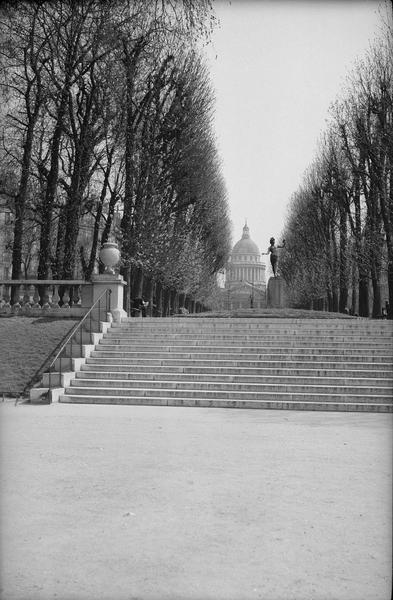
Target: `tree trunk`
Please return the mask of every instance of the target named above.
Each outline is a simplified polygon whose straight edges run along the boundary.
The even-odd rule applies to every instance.
[[[163,315],[161,315],[165,317],[169,316],[170,312],[170,293],[171,295],[170,289],[166,287],[163,291]]]
[[[89,262],[88,268],[85,276],[89,281],[93,272],[97,254],[99,233],[104,204],[109,184],[109,179],[112,165],[113,149],[109,152],[108,161],[104,176],[104,180],[96,213],[95,218],[94,230]],[[101,246],[108,241],[113,218],[114,210],[117,200],[116,190],[113,190],[110,197],[110,200],[104,228],[101,238]]]
[[[124,286],[123,307],[129,317],[131,314],[131,297],[130,293],[131,277],[131,270],[128,265],[120,268],[120,273],[127,284],[128,285]]]
[[[62,209],[59,214],[58,223],[57,238],[55,259],[52,266],[52,275],[54,279],[62,279],[62,274],[64,261],[64,257],[66,238],[66,230],[65,226],[66,222],[66,216],[65,211],[66,210]]]
[[[14,236],[12,252],[12,279],[17,280],[21,279],[22,268],[22,251],[24,227],[24,203],[16,202],[15,200],[15,211]],[[11,305],[18,301],[18,286],[11,286]]]
[[[27,192],[31,159],[32,146],[33,142],[33,136],[35,121],[28,126],[24,148],[21,169],[21,177],[18,192],[15,198],[15,211],[14,234],[12,253],[12,279],[17,280],[21,278],[22,266],[22,251],[23,243],[24,223],[25,209],[27,198]]]
[[[79,194],[69,205],[66,212],[67,220],[65,230],[65,239],[66,241],[64,251],[64,260],[62,272],[62,279],[73,279],[75,274],[76,258],[77,243],[79,232],[79,227],[82,199]]]
[[[381,288],[380,279],[372,277],[373,298],[372,317],[377,318],[381,316],[382,312],[382,301]]]
[[[52,225],[53,207],[56,196],[58,180],[60,147],[63,131],[66,108],[69,90],[70,76],[68,73],[62,92],[60,104],[58,109],[56,125],[54,131],[52,139],[50,168],[47,180],[46,190],[41,211],[41,227],[39,256],[38,275],[38,279],[47,279],[49,275],[51,255],[51,241]]]
[[[172,289],[170,293],[170,315],[177,314],[178,312],[178,295],[176,290]]]
[[[389,303],[388,318],[393,318],[393,143],[391,137],[387,136],[390,142],[390,150],[388,154],[389,160],[389,185],[387,186],[385,182],[380,181],[380,192],[381,214],[386,240],[388,266],[387,273],[388,281]]]
[[[111,194],[110,198],[107,217],[106,218],[105,226],[102,234],[101,241],[101,246],[108,241],[112,225],[115,208],[118,199],[116,190]]]
[[[147,308],[146,312],[148,316],[153,316],[153,300],[154,282],[151,276],[144,278],[144,287],[143,296],[145,299],[149,304]]]
[[[123,40],[123,60],[125,68],[126,80],[126,114],[125,159],[125,179],[124,198],[123,215],[121,223],[121,228],[123,236],[123,252],[127,258],[131,258],[134,254],[133,249],[133,240],[134,240],[132,224],[134,208],[134,176],[135,172],[134,163],[135,143],[134,120],[135,116],[134,111],[134,101],[135,79],[136,66],[138,55],[133,53],[128,46],[128,40]]]
[[[381,316],[382,310],[382,296],[381,283],[382,261],[382,254],[383,250],[382,246],[383,242],[381,235],[374,231],[373,236],[372,258],[371,271],[371,281],[373,294],[372,309],[372,317],[377,318]]]
[[[143,269],[140,267],[134,267],[131,269],[132,273],[132,280],[130,292],[131,292],[131,298],[133,299],[137,298],[141,298],[143,293],[143,284],[144,278]]]
[[[21,175],[18,192],[15,198],[15,218],[13,236],[12,259],[12,280],[20,280],[22,271],[22,256],[24,229],[25,208],[27,200],[28,186],[32,149],[34,134],[34,129],[38,114],[37,106],[27,128],[21,167]],[[12,285],[11,292],[11,305],[17,301],[16,295],[17,287]]]
[[[369,303],[369,282],[367,274],[361,269],[359,269],[359,292],[358,296],[359,300],[359,316],[364,317],[369,317],[370,312]]]
[[[97,256],[98,240],[100,228],[101,219],[102,215],[103,204],[100,202],[97,208],[94,220],[94,224],[93,233],[92,243],[90,251],[89,262],[84,269],[84,278],[89,282],[93,273],[96,260]]]
[[[340,205],[340,265],[339,284],[340,288],[339,301],[339,312],[344,313],[347,307],[348,301],[348,243],[347,220],[347,216],[345,211],[345,207]]]
[[[328,289],[327,294],[328,310],[329,312],[333,312],[333,295],[331,291],[329,290]]]
[[[358,285],[357,272],[356,274],[357,268],[355,263],[353,263],[352,268],[352,292],[351,311],[350,311],[352,315],[358,314],[359,307],[358,306]]]
[[[389,299],[388,319],[393,319],[393,257],[389,257],[388,262],[388,281]]]
[[[332,300],[333,312],[339,312],[339,293],[337,289],[338,288],[334,288],[332,292]]]
[[[155,316],[159,317],[163,316],[163,309],[162,300],[163,293],[162,286],[161,282],[158,281],[156,284],[156,290],[155,295],[156,293],[155,304],[156,304],[155,309]]]

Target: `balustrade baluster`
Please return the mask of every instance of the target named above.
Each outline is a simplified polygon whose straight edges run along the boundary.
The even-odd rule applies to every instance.
[[[12,285],[13,289],[12,295],[15,299],[15,301],[12,307],[12,312],[16,313],[16,314],[21,310],[20,297],[20,290],[21,286],[20,284]]]
[[[59,286],[58,284],[54,284],[54,290],[52,298],[52,309],[54,309],[56,310],[60,308],[59,303],[60,299],[59,292]]]
[[[12,312],[11,311],[11,306],[10,301],[11,297],[10,288],[10,284],[4,284],[3,295],[3,312],[8,313]]]
[[[64,290],[63,297],[62,296],[63,303],[62,307],[63,309],[67,309],[70,308],[70,304],[69,303],[70,299],[69,290],[69,286],[64,286]]]
[[[72,305],[75,306],[79,305],[81,300],[80,286],[78,285],[76,285],[72,287]]]
[[[35,309],[41,309],[40,299],[39,286],[37,285],[32,285],[33,289],[34,287],[33,296],[33,304],[32,308]]]
[[[53,304],[53,299],[52,301],[53,295],[53,287],[52,285],[48,285],[47,292],[49,308],[52,308]]]
[[[27,296],[28,294],[30,308],[32,308],[34,305],[34,297],[35,287],[33,284],[29,284],[27,288]]]
[[[30,297],[29,288],[30,287],[28,284],[24,284],[23,288],[24,288],[23,304],[23,308],[24,312],[29,313],[31,309]]]
[[[42,288],[43,292],[41,296],[43,301],[42,309],[44,310],[48,310],[51,308],[50,305],[49,298],[50,300],[49,291],[49,286],[47,285],[43,285]]]

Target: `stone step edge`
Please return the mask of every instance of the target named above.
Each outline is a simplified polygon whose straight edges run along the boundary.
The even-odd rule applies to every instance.
[[[165,358],[155,358],[151,359],[141,358],[136,359],[113,357],[93,357],[91,356],[86,359],[86,365],[93,365],[102,364],[103,359],[108,361],[104,364],[108,367],[115,366],[125,366],[130,367],[143,365],[144,366],[150,365],[151,367],[162,366],[168,367],[203,368],[263,368],[264,364],[267,368],[280,369],[291,367],[293,368],[304,368],[306,364],[308,369],[321,369],[315,365],[330,365],[330,370],[343,370],[343,365],[352,370],[357,370],[359,369],[353,368],[358,366],[364,368],[358,370],[364,370],[365,365],[372,367],[366,370],[376,370],[391,371],[393,368],[393,363],[383,362],[343,361],[324,361],[314,360],[306,362],[303,360],[280,360],[274,361],[252,360],[198,359],[186,359],[182,361],[176,358],[171,359]],[[120,360],[126,362],[117,362]],[[208,363],[205,365],[200,363]],[[297,367],[294,365],[301,365]]]
[[[96,371],[83,369],[76,372],[77,379],[84,379],[94,381],[99,381],[106,380],[114,383],[119,381],[124,382],[147,382],[153,379],[158,381],[162,378],[170,377],[170,379],[164,379],[164,381],[177,381],[171,378],[175,376],[180,377],[178,383],[192,376],[191,382],[199,377],[211,377],[211,383],[218,383],[221,378],[225,380],[231,378],[238,379],[243,378],[245,383],[257,384],[259,381],[250,381],[246,378],[249,377],[260,380],[263,384],[265,378],[276,379],[281,380],[281,378],[304,381],[313,380],[317,381],[323,379],[323,380],[340,381],[343,379],[352,383],[359,381],[359,375],[349,376],[343,370],[343,376],[326,376],[320,375],[316,376],[312,375],[305,375],[265,374],[230,374],[224,373],[218,374],[212,373],[208,373],[160,372],[156,373],[140,372],[131,373],[128,371]],[[393,377],[375,377],[362,377],[362,383],[368,387],[377,383],[384,383],[391,382],[393,385]],[[128,375],[134,375],[131,377],[115,377],[115,375]],[[363,379],[369,381],[369,384],[365,384]],[[236,381],[231,382],[236,384]],[[101,376],[106,375],[106,377]]]
[[[255,401],[191,399],[173,398],[126,398],[125,401],[119,402],[119,398],[86,396],[71,396],[64,394],[59,397],[59,402],[66,403],[102,404],[123,405],[156,406],[179,407],[222,408],[280,410],[297,410],[335,412],[384,412],[389,413],[393,412],[393,406],[383,403],[379,404],[339,403],[333,403],[294,401]]]
[[[107,386],[111,389],[132,389],[135,387],[140,388],[146,384],[147,390],[154,382],[156,385],[150,389],[157,389],[157,385],[162,385],[162,389],[177,389],[176,386],[184,386],[188,385],[201,386],[201,391],[211,385],[218,386],[220,390],[231,392],[235,386],[260,388],[261,387],[265,388],[278,387],[291,387],[295,389],[300,388],[306,388],[311,392],[316,388],[337,388],[344,393],[353,389],[366,390],[373,389],[379,392],[393,393],[393,388],[389,386],[361,385],[331,384],[309,384],[303,381],[284,383],[272,382],[250,382],[196,381],[163,380],[159,378],[158,380],[144,379],[99,379],[76,377],[71,383],[72,387],[81,387],[90,388]],[[81,382],[87,382],[91,385],[81,385]],[[253,391],[257,392],[259,390],[247,390],[247,392]],[[237,389],[233,391],[243,392]],[[128,384],[128,386],[120,384]],[[334,393],[340,393],[339,391]]]
[[[220,356],[224,357],[229,355],[244,356],[249,357],[256,356],[272,357],[293,355],[298,356],[313,356],[344,357],[377,358],[381,358],[382,362],[387,361],[393,361],[393,357],[383,349],[365,349],[349,347],[344,349],[338,348],[334,346],[330,348],[295,347],[279,348],[271,347],[270,352],[265,351],[264,347],[234,347],[230,346],[223,348],[204,346],[194,346],[184,347],[164,346],[138,347],[137,345],[133,347],[117,345],[95,345],[93,352],[108,355],[108,358],[114,355],[123,355],[127,356],[140,355],[144,357],[154,354],[161,354],[179,356],[192,355],[198,357],[199,355],[216,356]]]
[[[253,331],[246,333],[241,331],[235,332],[213,332],[199,330],[191,333],[199,339],[209,339],[213,338],[224,339],[247,339],[282,338],[286,339],[295,337],[301,339],[308,339],[333,338],[343,342],[349,339],[363,341],[367,332],[343,333],[341,329],[336,332],[321,332],[316,329],[315,332],[281,330],[277,331]],[[109,329],[105,335],[106,338],[131,339],[147,339],[152,340],[157,339],[164,339],[168,336],[177,340],[189,337],[190,332],[182,331],[125,331],[121,329]],[[375,332],[373,338],[377,341],[382,339],[388,341],[393,338],[393,330],[384,332]]]
[[[251,343],[247,341],[241,344],[237,343],[232,343],[228,340],[228,344],[222,344],[215,340],[214,343],[206,343],[206,341],[198,341],[194,340],[189,342],[179,341],[179,343],[175,343],[167,338],[161,343],[156,338],[149,343],[144,339],[138,340],[134,339],[127,340],[127,343],[122,343],[122,339],[104,338],[95,346],[100,347],[109,347],[113,348],[126,347],[132,348],[136,346],[139,348],[143,347],[148,349],[156,347],[161,348],[216,348],[220,350],[235,349],[253,349],[267,346],[271,349],[304,348],[315,349],[331,348],[344,349],[353,349],[355,343],[346,341],[344,342],[322,342],[318,339],[318,344],[311,344],[306,340],[300,344],[298,340],[289,340],[287,344],[270,341],[263,343]],[[385,344],[368,342],[356,343],[356,349],[369,350],[391,351],[391,342]]]
[[[250,357],[267,357],[298,356],[304,358],[312,356],[325,357],[335,357],[347,359],[351,357],[362,358],[366,359],[371,356],[374,358],[384,358],[383,362],[393,361],[393,355],[391,359],[383,352],[369,352],[365,354],[356,353],[356,350],[348,349],[348,353],[344,352],[333,352],[324,354],[319,352],[297,352],[300,348],[283,348],[281,353],[273,353],[257,351],[255,352],[236,352],[236,348],[231,348],[231,352],[221,352],[216,350],[209,352],[205,348],[201,348],[201,352],[188,350],[184,352],[175,351],[163,348],[159,348],[149,351],[136,349],[130,350],[109,350],[102,346],[96,346],[93,351],[93,356],[97,355],[106,358],[126,357],[136,355],[142,358],[146,358],[154,354],[166,355],[175,358],[189,358],[207,355],[221,355],[230,356],[230,355]]]
[[[205,330],[209,331],[218,330],[234,330],[238,331],[249,330],[288,330],[292,329],[308,331],[313,331],[317,330],[326,331],[346,331],[350,332],[357,331],[380,331],[384,332],[393,330],[393,323],[380,321],[343,323],[342,321],[324,320],[320,321],[316,320],[300,320],[292,321],[288,319],[274,321],[265,319],[261,320],[255,319],[225,320],[221,319],[214,321],[210,319],[191,322],[177,321],[166,322],[154,320],[112,323],[111,330],[141,331]]]
[[[337,327],[338,328],[322,329],[317,327],[313,328],[271,328],[273,327],[219,328],[215,327],[211,328],[206,327],[190,328],[175,327],[169,328],[141,328],[137,329],[133,328],[117,328],[112,326],[107,333],[110,335],[124,337],[140,336],[153,337],[155,336],[162,337],[166,335],[177,336],[199,335],[202,337],[213,337],[217,336],[226,337],[239,337],[243,336],[252,337],[276,336],[287,337],[291,336],[298,337],[304,337],[308,336],[312,338],[319,336],[323,337],[354,338],[360,338],[366,335],[376,338],[380,336],[384,339],[391,339],[393,335],[393,327],[388,329],[354,329],[350,330]]]
[[[169,317],[148,317],[144,318],[126,317],[121,320],[121,324],[116,322],[116,325],[131,324],[142,326],[147,326],[155,323],[162,324],[169,324],[178,323],[197,325],[201,323],[229,323],[275,323],[306,323],[310,324],[315,323],[320,323],[336,325],[344,324],[348,327],[353,326],[377,326],[382,327],[387,326],[391,326],[391,322],[387,320],[355,317],[351,318],[343,318],[337,317],[329,318],[316,316],[312,318],[297,316],[289,316],[284,318],[280,316],[269,315],[264,312],[264,315],[254,316],[214,317],[209,316],[200,317],[182,316],[178,315]]]
[[[269,375],[271,371],[279,371],[278,377],[282,374],[282,371],[290,372],[294,371],[302,373],[297,376],[304,376],[305,373],[313,373],[313,377],[326,377],[325,373],[341,373],[346,374],[353,373],[353,377],[365,376],[365,374],[375,375],[376,370],[374,365],[386,366],[390,366],[385,363],[366,363],[373,366],[373,368],[367,369],[361,368],[357,369],[329,368],[311,368],[317,361],[306,367],[275,367],[269,362],[263,362],[269,367],[227,366],[215,366],[185,365],[182,363],[178,365],[151,365],[169,370],[164,372],[160,371],[157,374],[165,373],[170,374],[178,373],[185,374],[211,374],[204,371],[212,371],[217,372],[217,369],[229,370],[233,371],[232,375],[237,375],[239,369],[257,372],[255,373],[238,374],[242,376],[253,375]],[[99,368],[101,372],[112,372],[110,371],[102,371],[103,368],[108,369],[123,369],[112,373],[129,373],[132,368],[146,368],[145,364],[141,365],[137,365],[133,363],[111,363],[95,362],[99,359],[94,359],[88,358],[86,363],[80,366],[82,371],[94,372],[92,368]],[[377,370],[378,373],[382,372],[390,375],[393,379],[393,364],[390,369]],[[351,363],[357,366],[363,366],[363,363]],[[186,372],[190,368],[196,370],[191,373]],[[232,373],[216,373],[218,374],[230,375]],[[291,361],[285,364],[294,365]],[[195,369],[203,369],[201,372]],[[137,373],[142,371],[134,371]],[[130,367],[125,370],[125,367]],[[248,365],[248,361],[245,361]]]
[[[136,393],[137,390],[143,393],[145,397],[150,396],[159,395],[159,392],[166,392],[170,391],[173,394],[195,394],[197,391],[204,395],[219,394],[232,394],[232,390],[206,390],[184,389],[152,388],[121,388],[95,388],[87,386],[70,386],[66,388],[65,393],[69,395],[79,395],[77,392],[81,390],[80,395],[89,395],[88,391],[103,396],[105,392],[109,397],[115,391],[121,392],[128,391]],[[243,396],[248,395],[247,400],[252,401],[252,395],[258,400],[260,396],[270,395],[293,396],[298,395],[310,397],[325,398],[346,398],[353,397],[361,399],[366,399],[375,400],[380,399],[383,403],[386,397],[382,395],[377,395],[369,394],[365,395],[354,393],[356,394],[347,393],[349,394],[331,393],[300,392],[270,391],[266,392],[262,391],[250,392],[246,391],[236,390],[236,395]],[[117,394],[113,397],[127,397],[127,394]],[[132,397],[132,393],[129,395]]]
[[[121,364],[134,365],[143,364],[152,366],[158,363],[163,364],[188,366],[192,365],[231,366],[243,366],[247,365],[251,367],[257,364],[260,366],[269,364],[273,367],[286,365],[290,366],[299,365],[307,366],[316,364],[329,365],[331,369],[336,368],[332,365],[348,368],[352,365],[373,365],[373,368],[383,367],[387,370],[393,369],[393,360],[383,357],[369,355],[367,363],[362,356],[351,355],[347,357],[331,355],[298,355],[292,354],[275,356],[268,360],[265,355],[258,354],[251,356],[234,354],[223,356],[219,354],[196,356],[188,353],[177,357],[174,353],[154,353],[154,355],[146,356],[136,353],[132,356],[125,354],[107,355],[93,350],[88,359],[97,359],[101,362],[106,361],[108,365],[115,364]]]

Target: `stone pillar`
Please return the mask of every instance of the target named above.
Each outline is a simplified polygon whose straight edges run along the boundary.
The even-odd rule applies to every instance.
[[[267,290],[267,308],[284,308],[288,307],[287,294],[286,285],[284,280],[280,277],[270,277],[268,281]]]
[[[110,311],[115,322],[120,322],[123,317],[127,317],[127,314],[123,307],[124,287],[126,283],[121,275],[106,273],[99,275],[97,274],[92,276],[93,298],[93,304],[107,289],[111,289],[110,304]],[[105,303],[105,296],[103,296],[103,300]]]

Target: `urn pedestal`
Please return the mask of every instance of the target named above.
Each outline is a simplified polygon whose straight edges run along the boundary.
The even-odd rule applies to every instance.
[[[121,275],[115,273],[114,268],[120,260],[120,252],[116,243],[112,243],[108,242],[103,245],[100,251],[100,258],[105,267],[105,272],[102,274],[95,274],[92,276],[93,292],[93,304],[107,289],[111,289],[110,302],[110,312],[115,322],[120,322],[122,318],[128,317],[123,307],[124,287],[126,283]]]

